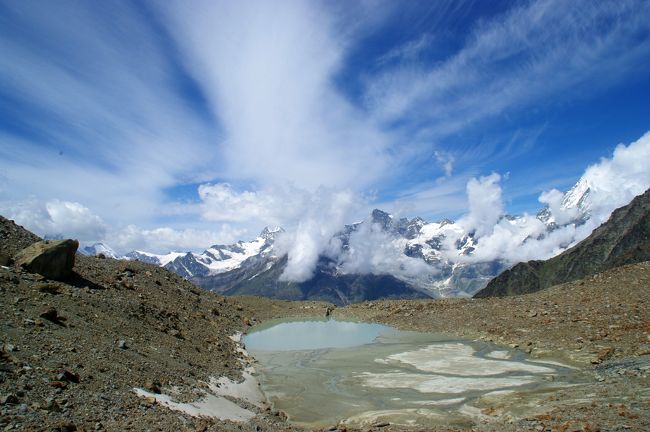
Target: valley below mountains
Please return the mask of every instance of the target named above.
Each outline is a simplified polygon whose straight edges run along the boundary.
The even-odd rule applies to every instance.
[[[251,296],[224,296],[198,288],[165,268],[144,262],[77,256],[71,276],[55,281],[11,263],[20,251],[41,239],[0,217],[0,305],[2,344],[0,351],[0,426],[6,430],[32,430],[291,431],[301,430],[271,405],[251,400],[242,390],[257,366],[237,342],[237,334],[275,318],[328,316],[389,324],[404,330],[433,332],[453,338],[480,339],[546,361],[560,361],[575,368],[576,385],[552,387],[522,399],[517,392],[480,398],[466,414],[469,426],[440,424],[427,430],[531,431],[548,430],[649,430],[650,424],[650,263],[627,264],[585,278],[532,293],[501,298],[389,300],[362,302],[341,308],[327,302],[283,301]],[[420,429],[392,422],[389,414],[385,420],[361,426],[333,424],[327,430],[399,431]],[[200,411],[217,400],[222,409]]]

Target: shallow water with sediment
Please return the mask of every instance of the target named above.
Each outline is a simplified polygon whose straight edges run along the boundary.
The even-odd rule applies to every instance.
[[[535,401],[549,392],[579,381],[575,369],[555,362],[530,361],[522,351],[496,346],[485,342],[455,339],[439,334],[402,331],[383,325],[330,320],[268,322],[264,327],[254,328],[244,339],[247,350],[257,361],[263,391],[274,409],[284,411],[292,422],[312,429],[339,423],[355,426],[364,426],[384,421],[405,426],[449,425],[470,426],[495,400],[502,404],[507,400],[509,413],[517,417],[527,415],[534,409]]]

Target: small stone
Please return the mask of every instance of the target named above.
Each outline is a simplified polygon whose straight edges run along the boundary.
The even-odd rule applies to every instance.
[[[60,407],[58,403],[52,398],[48,398],[41,404],[41,408],[45,410],[50,411],[56,412],[60,411]]]
[[[0,396],[0,405],[17,404],[19,402],[18,398],[15,394],[11,393],[9,394]]]
[[[125,350],[129,348],[125,340],[119,340],[117,344],[118,348]]]
[[[71,372],[67,370],[64,370],[64,371],[57,375],[57,380],[60,381],[66,381],[74,383],[79,383],[80,381],[80,377],[78,374]]]
[[[37,286],[38,291],[44,293],[55,295],[57,295],[61,293],[60,288],[59,286],[54,284],[48,283],[38,283]]]
[[[66,382],[60,381],[52,381],[48,384],[52,387],[59,389],[65,389],[67,386]]]
[[[614,351],[614,347],[607,347],[600,350],[597,355],[597,359],[600,363],[601,362],[609,358],[613,355]]]
[[[156,398],[154,397],[144,397],[141,402],[141,405],[146,406],[153,406],[156,402]]]
[[[156,394],[160,394],[161,392],[161,383],[150,380],[147,380],[144,385],[144,388],[149,391]]]
[[[59,318],[57,310],[54,307],[50,307],[40,314],[40,317],[48,320],[52,322],[57,323],[59,322]]]
[[[59,424],[57,429],[61,432],[73,432],[77,431],[77,428],[75,424],[71,422],[65,422],[60,424]]]
[[[11,265],[13,260],[12,261],[11,257],[5,254],[0,253],[0,266],[9,266]]]
[[[537,316],[538,315],[537,311],[530,311],[528,315],[529,318],[532,318]]]

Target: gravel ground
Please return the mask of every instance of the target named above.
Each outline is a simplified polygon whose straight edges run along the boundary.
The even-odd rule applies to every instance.
[[[299,430],[286,422],[280,412],[243,405],[258,414],[251,422],[242,424],[193,417],[170,410],[133,394],[134,386],[171,394],[179,401],[198,400],[210,377],[226,376],[237,380],[250,360],[242,358],[229,336],[271,318],[325,315],[385,323],[404,329],[439,332],[459,337],[488,340],[528,352],[533,358],[554,358],[580,367],[585,378],[582,385],[557,390],[534,407],[534,415],[514,416],[509,410],[508,399],[487,401],[472,430],[591,431],[650,430],[650,262],[636,264],[529,295],[497,299],[461,299],[369,302],[336,309],[332,304],[313,302],[288,302],[249,297],[224,298],[202,290],[166,270],[142,263],[79,256],[75,266],[76,276],[65,282],[50,281],[5,265],[0,271],[0,430],[95,431],[290,431]],[[10,256],[38,238],[5,220],[0,220],[0,255]],[[393,425],[377,425],[369,430],[398,431]]]

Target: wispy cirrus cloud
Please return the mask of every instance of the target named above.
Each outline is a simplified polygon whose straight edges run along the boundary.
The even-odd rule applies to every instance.
[[[136,219],[143,221],[152,217],[162,198],[161,189],[191,178],[211,177],[215,171],[210,165],[217,155],[209,139],[215,132],[210,125],[200,121],[195,110],[177,90],[179,72],[168,58],[169,50],[132,2],[118,2],[111,5],[61,1],[56,4],[27,2],[3,2],[0,30],[0,92],[10,106],[3,106],[3,127],[0,165],[11,188],[5,188],[4,193],[12,198],[29,195],[44,199],[51,197],[86,203],[112,222]]]
[[[383,176],[391,158],[386,152],[387,138],[365,114],[346,99],[334,85],[333,77],[341,66],[346,43],[336,31],[332,18],[322,4],[296,1],[239,3],[202,1],[189,8],[182,2],[166,2],[162,10],[168,27],[182,51],[185,66],[200,83],[224,131],[225,139],[220,148],[227,175],[233,179],[253,180],[263,185],[291,183],[307,190],[313,190],[321,186],[362,189]]]
[[[388,122],[404,120],[411,128],[434,137],[444,137],[463,128],[508,110],[518,109],[532,102],[553,103],[558,91],[574,93],[563,97],[580,97],[579,91],[587,85],[606,87],[615,83],[638,66],[644,67],[644,60],[650,53],[650,42],[645,36],[650,28],[647,18],[650,14],[650,6],[645,2],[632,1],[608,2],[540,0],[520,3],[501,15],[475,26],[461,48],[443,61],[430,65],[425,62],[401,63],[370,77],[367,82],[366,100],[369,111],[380,120]],[[418,51],[425,50],[418,41],[410,41],[404,47],[418,45]]]

